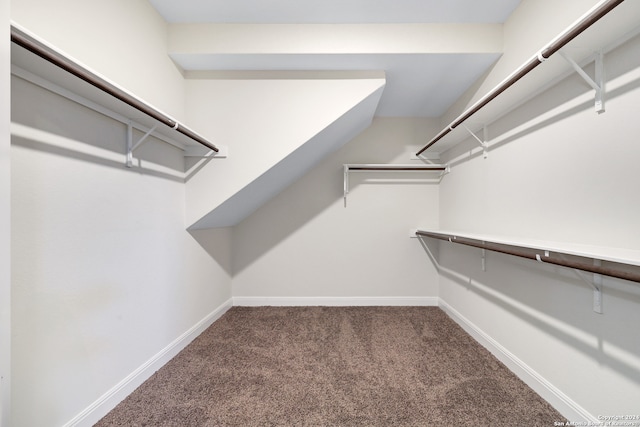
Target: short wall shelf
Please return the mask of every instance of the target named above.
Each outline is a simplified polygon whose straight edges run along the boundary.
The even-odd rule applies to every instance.
[[[355,171],[355,172],[378,171],[405,172],[426,172],[437,173],[440,177],[449,171],[449,166],[441,164],[344,164],[344,205],[346,208],[347,195],[349,192],[349,173]]]

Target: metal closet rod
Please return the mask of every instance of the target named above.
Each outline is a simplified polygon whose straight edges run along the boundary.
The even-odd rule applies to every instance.
[[[352,166],[348,165],[348,169],[352,171],[365,170],[376,170],[399,171],[428,171],[432,170],[439,171],[445,171],[447,167],[438,165],[439,166],[396,166],[392,165],[376,166],[371,165],[371,166],[364,165],[360,166]]]
[[[11,26],[11,41],[64,70],[132,107],[153,118],[159,122],[179,132],[198,143],[216,152],[220,151],[217,147],[190,129],[155,109],[142,101],[110,83],[97,76],[93,73],[63,55],[48,48],[43,44],[12,25]]]
[[[520,247],[491,242],[481,241],[468,238],[444,234],[418,230],[415,235],[423,236],[488,250],[529,259],[537,261],[604,275],[640,283],[640,274],[629,271],[623,271],[607,266],[600,266],[588,264],[582,262],[564,259],[555,259],[537,254],[531,254],[525,250],[537,250],[533,248]],[[561,254],[561,252],[553,251],[553,252]]]
[[[625,0],[605,0],[595,7],[581,19],[572,26],[563,32],[545,47],[535,56],[528,61],[482,98],[465,111],[447,127],[441,131],[433,138],[421,149],[415,155],[419,155],[429,148],[507,89],[535,68],[608,13],[623,2]]]

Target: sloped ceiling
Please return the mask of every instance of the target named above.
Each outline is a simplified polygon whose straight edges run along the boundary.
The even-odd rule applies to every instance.
[[[386,76],[386,86],[376,112],[378,116],[440,117],[498,59],[502,51],[502,25],[521,0],[378,0],[374,2],[366,0],[275,0],[267,2],[260,0],[225,1],[221,0],[148,0],[170,24],[168,45],[171,57],[186,73],[221,72],[263,72],[269,74],[285,71],[384,71]]]
[[[202,86],[204,81],[252,79],[268,87],[267,81],[325,78],[333,73],[377,73],[385,77],[380,89],[342,112],[323,130],[306,139],[297,141],[299,147],[274,160],[257,178],[230,180],[229,174],[259,170],[246,163],[257,160],[254,152],[243,157],[241,150],[262,137],[242,139],[236,132],[228,137],[234,141],[234,155],[216,168],[205,168],[187,183],[187,215],[190,228],[209,228],[235,225],[304,173],[325,155],[348,141],[368,126],[374,115],[392,117],[439,117],[499,59],[503,48],[503,23],[521,1],[517,0],[380,0],[242,0],[234,1],[212,0],[149,0],[168,23],[167,49],[170,56],[183,71],[189,87]],[[199,128],[206,129],[210,123],[215,99],[205,98],[193,116],[207,110]],[[289,134],[288,126],[292,119],[270,121],[268,135],[273,138],[279,128],[283,129],[282,135]],[[226,181],[235,183],[224,192],[222,187],[211,193],[209,183]],[[236,115],[246,117],[255,106],[251,102]],[[230,123],[220,123],[214,131],[220,133]]]
[[[342,146],[370,126],[373,115],[384,87],[384,79],[369,79],[365,86],[371,86],[370,93],[364,95],[346,111],[342,111],[330,102],[326,102],[329,111],[338,111],[337,117],[308,140],[302,140],[295,149],[289,151],[263,173],[245,185],[220,204],[205,202],[205,206],[214,207],[210,211],[188,228],[192,229],[213,228],[231,226],[239,223],[285,188],[303,175],[321,160]],[[194,185],[188,185],[187,196],[187,211],[190,215],[193,211],[192,207],[195,202],[203,204],[203,191],[194,190]],[[339,98],[338,93],[332,96],[327,94],[327,98]],[[329,85],[326,92],[331,93]],[[298,108],[304,109],[302,105]]]

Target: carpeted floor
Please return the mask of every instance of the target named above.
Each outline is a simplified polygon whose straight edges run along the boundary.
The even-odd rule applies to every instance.
[[[440,309],[432,307],[235,307],[230,310],[98,423],[98,426],[513,426],[550,426],[564,418],[467,334]]]

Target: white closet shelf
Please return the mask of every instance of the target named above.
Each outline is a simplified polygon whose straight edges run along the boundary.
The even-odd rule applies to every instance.
[[[604,112],[603,97],[604,76],[602,72],[596,71],[595,80],[588,76],[583,67],[593,62],[602,71],[602,56],[638,34],[637,16],[640,11],[640,6],[638,2],[620,0],[602,0],[569,27],[559,34],[501,82],[465,110],[416,153],[417,158],[438,142],[438,153],[446,151],[468,138],[470,133],[476,139],[480,141],[485,153],[491,142],[486,136],[487,127],[503,116],[573,73],[578,72],[595,90],[595,108],[598,113]],[[479,138],[474,132],[485,129],[485,138]],[[523,78],[527,78],[525,84],[517,84]],[[497,97],[501,98],[501,102],[493,102]],[[462,123],[469,123],[468,128]],[[468,121],[473,116],[473,122]]]
[[[123,123],[131,125],[143,133],[147,133],[186,152],[187,155],[203,155],[209,152],[223,158],[220,148],[213,144],[197,133],[143,100],[82,64],[70,56],[25,30],[12,22],[11,29],[12,44],[11,51],[12,74]]]
[[[449,166],[445,164],[344,164],[344,178],[343,182],[344,186],[344,205],[346,208],[347,195],[349,192],[349,173],[354,171],[357,172],[378,171],[401,172],[429,172],[438,174],[440,177],[449,171]]]
[[[496,235],[490,235],[441,230],[419,229],[415,231],[416,236],[429,237],[437,239],[476,247],[523,257],[539,261],[604,275],[640,282],[640,273],[636,272],[618,269],[614,267],[605,267],[598,265],[599,261],[603,261],[630,266],[640,267],[640,250],[579,244],[564,242],[547,241],[525,238],[514,238]],[[552,254],[576,256],[595,260],[594,264],[590,265],[560,258],[551,258]],[[521,253],[518,249],[529,250],[533,253]]]

